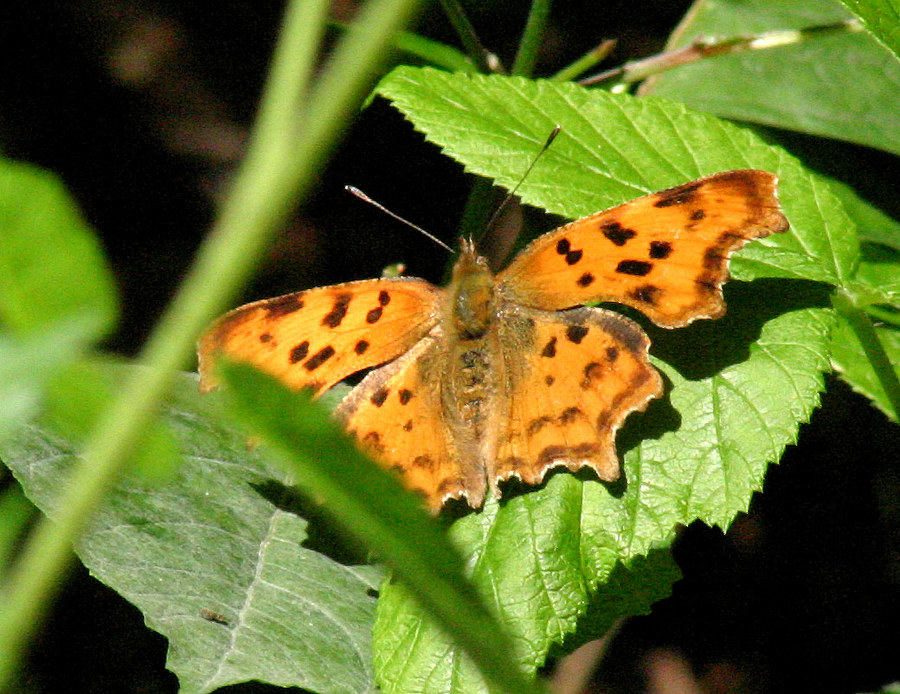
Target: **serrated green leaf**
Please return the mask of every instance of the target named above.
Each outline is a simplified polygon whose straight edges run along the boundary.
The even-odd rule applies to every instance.
[[[779,194],[792,230],[750,245],[732,261],[732,276],[743,279],[772,276],[838,283],[851,279],[859,251],[853,224],[824,180],[808,171],[783,150],[768,145],[750,131],[662,99],[642,99],[581,88],[575,85],[492,76],[453,75],[429,69],[397,68],[382,80],[377,91],[392,101],[420,131],[471,172],[490,177],[507,188],[516,184],[555,125],[562,125],[562,131],[519,188],[522,200],[568,218],[580,217],[642,195],[723,170],[752,167],[780,174]]]
[[[75,549],[92,574],[141,609],[148,625],[169,639],[168,666],[178,677],[185,694],[209,692],[223,686],[255,679],[325,693],[374,691],[370,660],[370,633],[380,572],[373,567],[340,563],[307,546],[322,524],[303,518],[283,470],[249,447],[245,439],[221,425],[221,415],[209,398],[200,401],[195,376],[181,379],[164,418],[178,436],[186,460],[167,484],[155,485],[133,476],[117,484]],[[33,502],[51,517],[73,459],[74,445],[48,429],[31,426],[0,445],[0,453]],[[208,621],[221,614],[226,624]]]
[[[76,205],[56,176],[30,165],[0,159],[0,319],[6,329],[19,336],[32,331],[45,331],[55,323],[80,315],[91,318],[95,338],[103,335],[112,325],[116,316],[115,290],[111,274],[96,239],[81,217]]]
[[[656,361],[667,378],[667,397],[630,421],[617,440],[624,455],[624,477],[608,486],[587,475],[555,474],[542,488],[507,497],[455,522],[450,534],[466,556],[475,583],[514,636],[522,665],[538,669],[553,646],[571,641],[590,612],[593,594],[619,567],[670,543],[676,526],[698,519],[725,528],[761,487],[767,464],[777,461],[817,405],[825,370],[829,369],[828,336],[835,317],[828,307],[828,288],[808,281],[843,283],[851,278],[859,254],[853,226],[827,185],[779,149],[768,146],[750,132],[662,100],[644,100],[540,82],[489,77],[466,77],[402,68],[391,73],[378,87],[419,129],[472,172],[491,177],[508,187],[517,180],[556,123],[563,131],[520,188],[524,200],[572,218],[716,171],[753,166],[781,175],[780,197],[793,228],[786,234],[747,246],[732,263],[741,278],[779,278],[727,286],[728,315],[718,321],[700,323],[679,331],[650,330]],[[396,587],[386,585],[379,603],[374,646],[379,683],[386,692],[483,692],[461,652]],[[665,591],[648,591],[648,603]]]
[[[244,364],[224,364],[222,369],[234,413],[294,469],[304,488],[323,501],[324,508],[345,528],[379,554],[403,581],[417,605],[432,617],[435,622],[456,635],[456,641],[479,667],[470,669],[474,682],[490,681],[497,691],[522,693],[543,691],[523,674],[511,657],[512,646],[462,573],[462,561],[443,536],[437,524],[427,516],[419,501],[404,491],[398,479],[366,458],[320,407],[293,392],[273,378]]]
[[[857,15],[868,29],[880,42],[891,50],[895,56],[900,57],[900,4],[895,0],[841,0],[847,7]]]
[[[900,99],[900,63],[894,55],[865,31],[847,32],[817,36],[791,45],[725,55],[678,67],[648,80],[639,92],[678,100],[693,108],[727,118],[755,122],[805,133],[839,139],[900,153],[900,113],[894,106]],[[828,0],[723,0],[714,3],[698,2],[670,39],[667,49],[684,47],[700,36],[732,37],[758,34],[767,31],[799,29],[842,21],[852,16],[839,3]]]

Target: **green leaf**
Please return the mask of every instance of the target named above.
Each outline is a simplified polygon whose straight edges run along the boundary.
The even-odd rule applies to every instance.
[[[894,107],[900,100],[900,61],[864,30],[816,36],[795,44],[722,56],[678,67],[648,80],[640,92],[678,100],[693,108],[724,117],[843,140],[900,153],[900,111]],[[673,35],[666,48],[674,49],[686,46],[699,36],[729,37],[758,34],[764,31],[798,29],[842,21],[852,16],[839,3],[828,0],[725,0],[714,3],[697,3]]]
[[[258,451],[248,449],[246,439],[224,427],[213,398],[200,399],[195,376],[181,379],[164,417],[179,438],[186,460],[167,484],[151,484],[133,475],[117,484],[75,549],[93,575],[117,591],[143,611],[147,625],[169,639],[168,667],[179,677],[182,693],[206,693],[223,686],[255,679],[325,693],[374,691],[370,660],[370,635],[375,605],[373,594],[382,574],[375,568],[332,560],[323,549],[336,553],[342,545],[326,534],[321,521],[306,520],[297,509],[312,508],[289,488],[287,475]],[[33,425],[0,445],[0,453],[33,502],[51,517],[74,459],[72,443],[48,429]],[[220,614],[228,624],[208,620]]]
[[[111,327],[116,317],[116,297],[111,273],[94,236],[82,219],[74,202],[54,175],[29,165],[0,159],[0,437],[35,414],[49,379]]]
[[[595,609],[598,590],[608,601],[616,571],[633,571],[632,585],[648,586],[643,602],[626,607],[639,613],[665,592],[666,572],[642,569],[634,562],[671,542],[675,527],[698,519],[724,528],[748,506],[752,493],[760,490],[767,465],[778,460],[816,406],[829,361],[828,336],[835,317],[828,307],[828,287],[817,282],[846,283],[854,272],[859,250],[852,224],[825,181],[803,169],[796,160],[748,131],[666,101],[587,91],[574,86],[496,77],[448,75],[400,67],[384,79],[378,88],[430,139],[471,170],[509,187],[519,178],[555,124],[563,130],[519,190],[524,200],[570,217],[581,216],[646,193],[717,171],[749,166],[774,171],[781,177],[780,194],[792,230],[749,246],[733,259],[734,276],[758,281],[727,285],[728,315],[717,321],[704,321],[676,332],[650,328],[654,358],[667,379],[666,397],[629,421],[617,440],[625,461],[622,480],[609,486],[587,475],[555,474],[539,489],[507,488],[503,502],[489,501],[482,512],[470,514],[453,523],[451,537],[466,556],[473,581],[516,639],[521,662],[535,670],[558,644],[573,645]],[[379,603],[374,644],[378,682],[386,692],[481,692],[462,653],[397,586],[385,586]]]
[[[599,587],[588,588],[573,559],[578,550],[578,541],[564,542],[560,548],[551,546],[560,539],[560,524],[572,519],[568,513],[553,518],[539,501],[517,514],[524,527],[516,528],[511,521],[497,526],[498,503],[489,501],[480,515],[472,516],[473,522],[454,524],[451,537],[462,550],[472,553],[473,576],[478,584],[503,590],[497,601],[504,621],[524,631],[517,634],[517,656],[523,665],[533,669],[546,658],[544,630],[550,631],[564,653],[590,640],[602,636],[616,620],[650,612],[651,604],[670,595],[672,585],[681,576],[668,550],[655,550],[647,557],[637,557],[626,564],[615,562]],[[469,660],[461,655],[451,639],[432,622],[424,617],[402,583],[385,583],[379,601],[374,633],[376,670],[380,675],[380,688],[386,694],[447,691],[478,692],[486,689]],[[523,577],[518,600],[512,600],[508,585],[512,575]],[[500,570],[500,581],[493,585],[488,573]],[[540,555],[532,548],[535,543],[543,545]],[[547,582],[534,592],[534,585]],[[579,619],[576,632],[571,627]],[[495,539],[487,537],[499,531]]]
[[[77,315],[89,316],[93,323],[93,332],[97,338],[110,329],[116,317],[116,299],[112,276],[96,239],[83,220],[73,200],[55,176],[32,166],[0,159],[0,320],[6,329],[18,335],[41,330]]]
[[[863,23],[875,37],[893,52],[895,56],[900,57],[900,4],[895,0],[840,0],[860,18]]]
[[[471,669],[473,683],[492,682],[498,692],[540,692],[539,686],[525,678],[511,657],[513,646],[485,608],[462,573],[462,560],[442,535],[438,525],[425,513],[420,502],[404,490],[397,479],[364,456],[320,407],[291,391],[274,378],[245,365],[233,365],[223,370],[234,412],[295,470],[302,486],[322,501],[326,510],[344,527],[380,555],[415,598],[415,602],[455,638],[478,665],[480,672]]]

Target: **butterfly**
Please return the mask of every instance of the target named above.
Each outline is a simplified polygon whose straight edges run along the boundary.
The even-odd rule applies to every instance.
[[[244,305],[219,318],[201,338],[198,348],[202,391],[215,387],[215,356],[249,362],[294,388],[321,394],[349,375],[375,366],[336,408],[335,415],[366,453],[387,468],[397,471],[407,487],[420,493],[434,514],[451,498],[464,497],[471,507],[480,508],[488,488],[499,499],[501,482],[514,476],[531,485],[540,484],[551,467],[591,468],[602,481],[614,481],[620,473],[614,438],[628,415],[663,394],[662,378],[648,360],[649,339],[636,322],[614,311],[583,304],[612,301],[637,309],[662,328],[677,328],[702,318],[717,318],[726,311],[721,288],[728,276],[729,257],[747,242],[789,229],[777,197],[777,176],[760,170],[738,170],[719,173],[645,196],[568,224],[532,240],[500,273],[494,275],[472,241],[463,240],[449,285],[442,289],[418,278],[400,277],[358,281],[311,289]]]

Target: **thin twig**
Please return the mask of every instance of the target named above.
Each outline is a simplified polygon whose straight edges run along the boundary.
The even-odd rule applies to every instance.
[[[782,30],[766,32],[755,35],[722,39],[699,38],[687,47],[659,54],[625,64],[579,81],[582,86],[590,86],[615,80],[620,84],[630,84],[678,66],[718,56],[755,50],[767,49],[796,44],[831,33],[859,32],[863,30],[862,24],[856,18],[844,21],[794,30]]]

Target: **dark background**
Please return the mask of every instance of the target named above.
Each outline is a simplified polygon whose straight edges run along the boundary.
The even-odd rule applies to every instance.
[[[8,4],[0,21],[0,146],[7,157],[31,162],[59,173],[102,238],[123,296],[123,321],[106,347],[121,354],[135,354],[191,262],[244,146],[282,10],[281,2],[239,0],[208,2],[100,0]],[[749,514],[740,516],[727,534],[695,524],[683,531],[674,551],[686,577],[675,586],[673,597],[656,605],[653,614],[626,622],[610,647],[590,691],[631,692],[848,692],[873,690],[900,677],[900,520],[897,428],[835,378],[830,380],[821,408],[754,499]],[[244,298],[262,298],[317,285],[375,276],[389,263],[406,262],[409,273],[438,281],[448,260],[442,250],[342,192],[349,182],[452,243],[472,179],[427,143],[385,102],[377,101],[359,117],[309,201],[279,235]],[[175,692],[175,677],[164,670],[166,640],[144,628],[138,611],[79,569],[75,572],[40,635],[27,669],[33,693]],[[556,3],[537,76],[551,74],[606,38],[620,39],[608,66],[657,51],[690,4],[681,0]],[[518,2],[473,3],[472,19],[486,45],[510,65],[528,6]],[[898,166],[894,157],[816,140],[816,167],[852,169],[859,180]],[[450,26],[433,6],[420,19],[419,32],[455,44]],[[334,2],[333,16],[350,19],[356,3]],[[809,142],[791,136],[785,142],[803,157]],[[248,684],[233,691],[275,691]],[[848,168],[847,159],[870,164]]]

